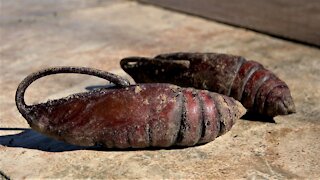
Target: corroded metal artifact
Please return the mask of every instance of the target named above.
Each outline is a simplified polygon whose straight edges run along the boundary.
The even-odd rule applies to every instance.
[[[265,68],[257,62],[253,61],[246,61],[243,57],[224,54],[208,53],[171,53],[169,54],[163,54],[159,55],[154,58],[134,57],[129,57],[121,60],[121,66],[126,72],[130,74],[137,83],[151,83],[155,82],[164,83],[170,83],[185,87],[193,87],[199,89],[204,89],[226,95],[234,98],[239,101],[247,108],[249,112],[273,117],[279,115],[287,115],[295,112],[295,106],[290,93],[288,86],[273,73]]]
[[[192,146],[196,144],[201,144],[209,142],[213,140],[218,136],[223,134],[231,128],[235,121],[245,113],[245,108],[237,101],[232,98],[203,90],[197,90],[193,88],[183,88],[169,84],[144,84],[130,85],[128,81],[116,75],[101,71],[89,68],[77,67],[59,67],[44,70],[31,74],[22,81],[17,90],[16,95],[16,104],[20,112],[34,130],[49,136],[75,145],[90,146],[98,145],[109,148],[134,148],[157,147],[184,146]],[[79,93],[60,99],[34,105],[26,105],[24,99],[25,90],[35,80],[48,75],[58,73],[79,73],[97,76],[105,79],[115,84],[115,87],[103,88],[89,92]]]

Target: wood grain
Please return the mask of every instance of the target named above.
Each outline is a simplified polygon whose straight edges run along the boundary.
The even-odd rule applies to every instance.
[[[215,0],[185,0],[181,1],[171,0],[139,0],[142,2],[150,3],[171,9],[177,10],[215,20],[221,22],[243,27],[257,31],[284,38],[317,46],[320,46],[320,1],[316,0],[310,0],[306,1],[300,0],[271,0],[267,1],[263,0],[244,0],[240,1],[232,0],[223,1]]]

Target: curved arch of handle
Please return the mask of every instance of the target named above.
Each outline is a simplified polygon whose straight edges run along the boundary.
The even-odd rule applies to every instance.
[[[121,77],[117,75],[107,72],[92,68],[82,67],[73,67],[68,66],[66,67],[54,67],[42,70],[31,74],[26,77],[19,85],[17,89],[15,97],[16,105],[20,113],[24,116],[26,115],[27,111],[27,109],[31,107],[27,105],[26,104],[24,98],[25,92],[28,87],[36,80],[49,75],[56,74],[69,73],[82,74],[95,76],[109,81],[117,86],[124,87],[129,86],[130,84],[128,80]]]

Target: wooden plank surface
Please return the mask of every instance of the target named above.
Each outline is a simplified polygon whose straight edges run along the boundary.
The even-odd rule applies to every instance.
[[[176,10],[182,11],[188,13],[197,15],[225,23],[243,27],[292,40],[314,45],[320,46],[320,0],[310,0],[306,1],[302,0],[243,0],[239,1],[235,0],[228,0],[224,1],[214,0],[185,0],[181,1],[173,0],[141,0],[141,2],[145,2]]]

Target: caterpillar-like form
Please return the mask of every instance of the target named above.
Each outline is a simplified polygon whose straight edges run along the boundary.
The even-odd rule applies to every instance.
[[[16,104],[19,111],[28,122],[31,128],[41,133],[54,138],[71,144],[83,146],[94,146],[98,145],[107,148],[136,148],[182,146],[192,146],[198,144],[203,144],[211,141],[230,130],[235,121],[245,113],[245,108],[237,101],[232,98],[203,90],[197,90],[193,88],[183,88],[170,84],[157,84],[159,83],[130,85],[127,80],[113,74],[94,69],[81,67],[57,67],[43,70],[32,74],[26,77],[19,85],[16,94]],[[74,94],[67,97],[39,104],[31,105],[26,105],[24,99],[24,95],[27,88],[33,81],[45,76],[58,73],[78,73],[92,75],[105,79],[115,84],[114,87],[103,88],[88,92]]]
[[[248,61],[242,57],[224,54],[210,53],[170,53],[168,54],[161,54],[153,58],[137,57],[130,57],[122,59],[120,63],[123,70],[130,74],[137,83],[170,83],[185,87],[193,87],[199,89],[204,89],[229,96],[241,102],[246,109],[251,113],[265,115],[271,117],[290,114],[295,112],[295,106],[288,87],[286,83],[278,78],[275,74],[263,67],[260,63],[253,61]]]

